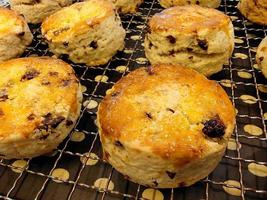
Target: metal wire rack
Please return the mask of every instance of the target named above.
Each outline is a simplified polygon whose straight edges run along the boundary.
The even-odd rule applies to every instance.
[[[146,23],[152,15],[163,10],[156,0],[145,0],[136,14],[121,15],[122,23],[127,32],[125,50],[116,54],[107,65],[94,68],[88,68],[84,65],[73,64],[66,58],[61,58],[73,66],[84,88],[84,102],[80,117],[75,128],[68,138],[50,155],[25,160],[23,167],[15,165],[13,160],[0,160],[0,198],[7,199],[47,199],[51,200],[70,199],[157,199],[180,199],[189,200],[218,199],[222,200],[243,199],[252,200],[267,199],[267,177],[256,176],[247,169],[253,163],[267,166],[267,133],[266,129],[267,111],[267,91],[266,80],[258,69],[255,60],[255,50],[259,43],[267,34],[265,27],[253,24],[240,15],[236,8],[238,0],[223,0],[219,9],[231,17],[235,28],[236,42],[234,53],[229,63],[225,65],[223,71],[211,77],[222,85],[228,94],[237,110],[237,123],[232,140],[233,147],[228,148],[223,159],[217,168],[205,179],[188,188],[155,190],[150,195],[145,195],[146,187],[130,182],[126,179],[103,160],[99,138],[95,124],[97,105],[105,95],[106,91],[117,81],[129,72],[141,66],[145,66],[149,64],[144,55],[143,41],[146,30]],[[31,27],[34,37],[32,45],[28,47],[23,56],[52,56],[40,33],[40,29],[38,25]],[[58,168],[63,168],[69,172],[69,177],[65,179],[58,178],[52,174]],[[258,131],[257,135],[250,135],[251,128],[246,130],[248,124]],[[107,184],[101,185],[94,182],[100,178],[105,178]],[[0,0],[0,6],[8,6],[8,1]],[[80,138],[73,140],[75,134],[80,133]],[[234,180],[236,184],[226,180]]]

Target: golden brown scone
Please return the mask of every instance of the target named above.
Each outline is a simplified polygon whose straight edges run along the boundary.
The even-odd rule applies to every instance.
[[[237,7],[239,10],[246,18],[255,23],[263,25],[267,25],[267,1],[265,0],[240,0],[237,6]]]
[[[199,5],[204,7],[215,8],[219,7],[221,0],[159,0],[160,5],[165,8],[176,6],[193,5]]]
[[[0,64],[0,120],[1,124],[0,129],[0,156],[6,158],[28,158],[38,156],[51,151],[57,147],[69,133],[73,127],[79,115],[82,95],[80,89],[79,83],[71,66],[60,60],[47,57],[24,58],[9,60]]]
[[[215,81],[211,81],[207,79],[202,75],[191,69],[179,66],[173,66],[165,64],[156,66],[151,68],[140,68],[132,72],[115,84],[110,93],[104,98],[99,107],[98,114],[98,126],[103,149],[104,158],[116,169],[131,180],[137,183],[148,186],[162,188],[168,188],[184,186],[188,186],[205,177],[215,168],[222,157],[226,148],[227,142],[233,131],[235,122],[235,116],[234,109],[226,93]]]
[[[84,63],[91,66],[106,64],[116,52],[124,47],[125,30],[122,28],[120,18],[116,14],[113,6],[111,2],[104,0],[89,0],[85,2],[76,3],[57,12],[44,20],[42,24],[42,33],[48,42],[50,50],[57,56],[64,54],[68,55],[70,60],[76,63]]]
[[[154,15],[149,22],[149,30],[145,39],[145,54],[149,61],[153,64],[167,63],[178,64],[190,67],[207,76],[211,75],[218,72],[222,69],[223,65],[230,57],[234,48],[234,35],[233,26],[229,17],[221,12],[214,9],[193,5],[191,6],[178,6],[166,9],[161,12]]]
[[[260,68],[262,72],[266,79],[267,77],[267,37],[265,37],[260,44],[257,49],[256,58],[257,63]]]
[[[8,9],[3,7],[0,7],[0,62],[3,61],[20,56],[31,42],[33,37],[27,24],[24,18],[14,11]]]
[[[47,17],[64,7],[69,5],[72,4],[73,0],[10,0],[10,5],[12,10],[14,10],[23,15],[28,23],[34,23],[32,24],[40,23]]]
[[[109,0],[112,1],[119,13],[136,13],[136,10],[137,12],[139,6],[141,5],[139,4],[142,4],[144,0]]]

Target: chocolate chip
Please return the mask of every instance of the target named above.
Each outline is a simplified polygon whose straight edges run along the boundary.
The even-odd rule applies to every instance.
[[[46,114],[44,117],[43,115],[44,119],[42,122],[42,123],[45,127],[45,129],[48,129],[48,127],[57,128],[58,125],[64,120],[65,120],[65,117],[61,116],[53,117],[51,113]]]
[[[154,45],[150,42],[152,41],[149,41],[149,48],[150,50],[153,46]]]
[[[202,130],[203,133],[208,136],[212,138],[218,137],[222,137],[225,133],[225,126],[221,120],[217,117],[214,119],[209,120],[205,122],[204,123],[204,128]]]
[[[89,46],[94,49],[97,49],[98,47],[98,45],[96,41],[92,41]]]
[[[170,108],[168,108],[166,109],[166,110],[171,112],[174,113],[176,112],[172,109]]]
[[[192,52],[193,50],[193,49],[188,47],[187,50],[188,52]]]
[[[146,69],[146,71],[147,71],[149,75],[153,75],[154,74],[154,70],[152,66],[148,66]]]
[[[118,140],[117,139],[114,143],[115,146],[122,148],[124,148],[123,144]]]
[[[158,186],[158,182],[156,181],[157,180],[153,181],[154,186],[157,187]]]
[[[208,44],[206,39],[203,40],[197,39],[198,45],[201,49],[206,50],[208,49]]]
[[[70,29],[69,27],[66,27],[59,29],[53,32],[54,35],[57,36],[61,33]]]
[[[4,114],[4,113],[2,109],[0,107],[0,117],[5,115]]]
[[[175,44],[176,42],[176,38],[173,36],[170,35],[166,37],[169,41],[171,44]]]
[[[73,125],[73,121],[69,120],[66,120],[66,126],[70,126]]]
[[[169,55],[172,55],[172,57],[175,53],[174,49],[173,51],[172,49],[170,52],[169,50]]]
[[[58,72],[52,71],[51,70],[48,74],[51,76],[57,76],[58,74]]]
[[[8,98],[8,93],[6,89],[2,89],[1,91],[0,89],[0,102],[3,102],[7,100]]]
[[[173,179],[175,177],[176,173],[174,172],[166,171],[166,172],[170,179]]]
[[[17,34],[19,37],[23,37],[25,34],[25,32],[23,31]]]
[[[36,116],[34,115],[36,114],[31,113],[33,114],[31,114],[26,118],[30,121],[32,120],[35,119]]]
[[[189,56],[188,59],[191,59],[189,60],[193,59],[193,56]]]
[[[153,119],[152,115],[150,113],[146,112],[145,111],[146,116],[150,119]]]
[[[36,77],[40,74],[40,72],[33,68],[29,69],[28,69],[23,76],[22,75],[21,81],[25,81],[30,80]]]
[[[64,46],[68,46],[70,44],[68,42],[64,41],[63,44]]]
[[[66,79],[61,81],[61,86],[66,87],[69,85],[70,85],[71,81],[70,79]]]
[[[196,1],[196,4],[199,5],[201,3],[198,1]]]
[[[259,57],[260,62],[262,62],[264,59],[264,57]]]

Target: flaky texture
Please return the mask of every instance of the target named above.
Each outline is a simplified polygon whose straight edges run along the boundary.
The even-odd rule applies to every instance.
[[[219,7],[221,0],[159,0],[160,5],[165,8],[174,7],[172,6],[177,6],[194,5],[199,5],[204,7],[215,8]]]
[[[38,156],[51,151],[57,147],[69,133],[73,127],[79,115],[82,95],[80,89],[79,83],[71,66],[60,60],[46,57],[34,58],[24,58],[9,60],[0,64],[0,119],[1,123],[0,130],[0,156],[6,158],[28,158]]]
[[[36,24],[37,23],[41,23],[44,19],[62,8],[71,4],[72,4],[73,0],[10,0],[10,5],[12,10],[15,10],[19,13],[25,16],[27,22],[30,23]]]
[[[6,8],[0,7],[0,62],[3,61],[20,56],[31,42],[33,37],[27,24],[24,18],[14,11],[10,10]]]
[[[239,10],[246,18],[255,23],[263,25],[267,25],[267,1],[265,0],[240,0],[237,6],[237,7]]]
[[[50,50],[57,56],[64,54],[69,56],[69,59],[76,63],[84,63],[90,66],[95,66],[107,63],[118,50],[122,50],[124,46],[125,30],[122,28],[120,19],[114,11],[113,6],[110,2],[103,0],[91,0],[84,2],[76,3],[69,7],[64,8],[46,19],[42,24],[42,33],[48,42]]]
[[[115,6],[119,13],[135,13],[137,10],[140,4],[143,3],[143,0],[109,0],[113,2]]]
[[[262,41],[258,47],[256,55],[256,59],[257,63],[260,68],[262,72],[266,79],[267,77],[267,37],[265,37]]]
[[[179,6],[166,9],[160,13],[154,15],[149,22],[149,29],[145,39],[145,52],[146,56],[152,64],[168,63],[179,64],[190,67],[207,76],[214,74],[222,69],[223,65],[230,57],[234,48],[234,35],[233,26],[229,17],[214,9],[191,5],[193,6]]]
[[[99,107],[97,120],[103,149],[104,158],[120,172],[133,181],[140,184],[152,187],[166,188],[188,186],[205,177],[215,168],[223,155],[229,138],[232,134],[235,122],[235,116],[234,109],[227,95],[221,87],[214,81],[207,80],[204,76],[189,68],[179,66],[163,65],[159,65],[151,68],[140,68],[132,72],[115,84],[110,93],[104,98]]]

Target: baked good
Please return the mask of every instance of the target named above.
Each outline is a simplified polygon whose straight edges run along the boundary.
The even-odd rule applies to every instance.
[[[237,7],[239,10],[246,18],[255,23],[263,25],[267,25],[267,1],[265,0],[240,0],[237,6]]]
[[[47,57],[34,57],[30,58],[22,58],[5,61],[0,64],[0,119],[1,123],[0,130],[0,156],[8,159],[15,158],[28,158],[38,156],[51,151],[57,147],[69,133],[73,127],[80,113],[82,93],[81,94],[79,83],[71,66],[60,60]]]
[[[102,144],[104,158],[116,169],[134,182],[151,187],[166,188],[188,186],[205,177],[214,169],[223,156],[228,140],[233,131],[235,120],[234,109],[227,95],[221,87],[214,81],[207,80],[204,76],[189,68],[167,64],[164,64],[153,67],[147,68],[140,68],[130,73],[115,84],[110,93],[104,98],[99,107],[97,120],[98,124],[100,137]]]
[[[8,9],[3,7],[0,7],[0,62],[12,58],[20,56],[31,42],[33,37],[27,24],[24,18],[14,11]]]
[[[142,2],[143,4],[143,0],[111,0],[115,6],[118,12],[121,13],[135,13],[140,5]]]
[[[125,30],[122,28],[120,18],[116,15],[111,2],[104,0],[89,0],[85,2],[76,3],[57,12],[44,20],[42,24],[42,33],[48,42],[50,50],[56,55],[59,56],[62,54],[68,55],[70,60],[76,63],[84,63],[91,66],[106,64],[117,51],[118,50],[122,50],[124,46]]]
[[[153,64],[167,63],[180,64],[190,67],[207,76],[216,73],[222,69],[223,65],[230,57],[234,48],[234,35],[233,26],[229,17],[214,9],[201,7],[196,5],[189,6],[178,6],[166,9],[160,13],[154,15],[149,22],[149,29],[145,39],[145,53],[149,61]]]
[[[194,5],[199,5],[204,7],[215,8],[219,7],[221,0],[159,0],[160,5],[165,8],[174,7],[172,6],[177,6]]]
[[[257,49],[256,57],[256,61],[263,74],[265,77],[266,79],[267,77],[267,37],[265,37],[260,44]]]
[[[63,7],[70,5],[74,1],[70,0],[11,0],[9,1],[10,3],[11,9],[16,11],[21,14],[25,16],[27,22],[30,23],[37,24],[35,23],[40,23],[47,17],[59,10]]]

